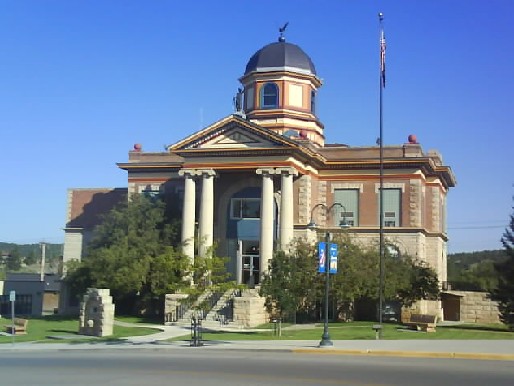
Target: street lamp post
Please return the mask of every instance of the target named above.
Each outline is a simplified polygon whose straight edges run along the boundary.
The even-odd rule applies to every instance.
[[[330,338],[328,328],[328,313],[329,309],[328,305],[329,301],[329,288],[330,284],[329,275],[329,253],[330,233],[327,231],[325,235],[325,297],[324,295],[325,300],[324,307],[324,325],[323,332],[319,346],[322,347],[329,346],[333,346],[333,343]]]
[[[325,283],[324,306],[324,325],[323,332],[319,346],[322,347],[333,346],[333,343],[330,338],[328,327],[328,311],[330,280],[330,267],[329,263],[330,259],[329,253],[330,233],[327,229],[325,233],[325,239],[324,254],[325,258],[324,262],[325,266]],[[307,227],[310,229],[317,229],[317,225],[313,219],[314,210],[319,207],[323,208],[327,219],[329,214],[334,207],[339,206],[344,210],[343,218],[338,225],[342,228],[348,228],[349,226],[346,222],[345,214],[347,209],[340,203],[335,203],[330,206],[328,206],[322,203],[318,203],[311,209],[311,219]]]

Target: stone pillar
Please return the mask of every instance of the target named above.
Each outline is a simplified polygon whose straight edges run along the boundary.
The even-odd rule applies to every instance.
[[[213,229],[214,207],[214,178],[216,174],[214,170],[203,170],[199,171],[203,178],[202,187],[199,221],[199,256],[206,257],[208,250],[213,246]]]
[[[297,170],[293,168],[277,168],[276,172],[281,174],[281,189],[280,214],[280,249],[284,251],[288,250],[294,236],[294,211],[293,176],[298,174]]]
[[[272,168],[256,169],[256,173],[262,175],[261,211],[260,228],[260,275],[262,279],[264,273],[268,271],[268,264],[273,255],[273,216],[274,208],[273,195],[274,191],[273,184],[273,176],[276,171]]]
[[[114,322],[115,306],[112,302],[109,289],[88,288],[86,293],[84,296],[80,306],[79,325],[79,334],[104,337],[112,335]]]
[[[190,258],[192,264],[194,260],[195,214],[195,204],[196,198],[195,177],[197,174],[196,170],[188,169],[183,169],[179,171],[179,175],[185,177],[184,197],[182,219],[182,230],[181,239],[184,254]]]

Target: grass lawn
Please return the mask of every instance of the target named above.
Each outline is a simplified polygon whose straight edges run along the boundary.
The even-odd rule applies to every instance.
[[[400,325],[392,324],[384,324],[382,339],[391,340],[411,339],[468,340],[476,340],[485,339],[489,340],[500,339],[514,339],[514,332],[508,332],[503,325],[459,325],[448,327],[437,326],[436,332],[429,333],[406,330]],[[287,340],[320,340],[323,330],[323,325],[319,324],[312,328],[283,329],[280,337],[274,336],[272,326],[268,325],[258,326],[268,331],[209,332],[204,332],[202,338],[206,340]],[[329,323],[329,333],[332,340],[375,340],[375,332],[372,328],[373,322],[355,322],[351,323]],[[171,340],[188,340],[191,336],[182,336]]]
[[[25,342],[34,341],[47,343],[52,342],[73,342],[104,341],[110,341],[117,340],[124,337],[146,335],[158,332],[156,329],[144,327],[126,327],[114,325],[113,336],[100,338],[94,337],[90,339],[77,338],[79,325],[78,317],[71,317],[55,316],[37,317],[33,317],[29,318],[27,334],[15,336],[15,342]],[[12,320],[5,318],[0,318],[0,330],[5,331],[5,325],[10,325]],[[0,335],[0,343],[12,343],[12,337]],[[51,339],[47,336],[67,336],[69,335],[71,339]],[[129,321],[122,318],[119,320]]]
[[[78,337],[78,318],[54,315],[38,318],[29,318],[27,335],[19,335],[15,336],[15,342],[27,342],[32,341],[48,343],[53,342],[65,342],[78,343],[96,341],[117,341],[124,337],[146,335],[157,332],[155,328],[114,326],[114,334],[110,337],[85,339]],[[510,332],[502,325],[484,325],[466,324],[444,327],[438,325],[436,333],[429,333],[406,330],[400,325],[385,323],[382,338],[389,340],[412,339],[437,339],[474,340],[514,339],[514,332]],[[323,324],[311,325],[302,325],[292,326],[284,323],[281,337],[273,335],[273,324],[266,324],[258,327],[261,331],[211,332],[203,332],[203,340],[320,340],[323,329]],[[351,323],[329,323],[329,332],[332,340],[375,340],[375,332],[372,328],[373,322],[353,322]],[[133,317],[121,317],[117,316],[116,319],[124,322],[148,325],[154,324],[158,327],[159,323],[148,319]],[[0,318],[0,330],[5,331],[4,325],[10,324],[10,319]],[[0,335],[0,343],[12,343],[12,337]],[[191,339],[189,334],[171,340],[178,341]],[[51,339],[47,336],[69,336],[69,339]]]

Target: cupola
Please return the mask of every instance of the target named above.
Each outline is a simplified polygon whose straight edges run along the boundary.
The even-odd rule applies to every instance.
[[[244,88],[244,102],[242,107],[247,119],[280,134],[294,137],[296,132],[298,138],[306,139],[319,146],[324,146],[324,139],[323,126],[316,116],[316,96],[318,89],[322,85],[321,81],[317,76],[314,64],[310,58],[299,46],[285,41],[283,34],[285,27],[280,29],[281,35],[278,41],[267,45],[256,52],[248,61],[244,74],[239,80]]]

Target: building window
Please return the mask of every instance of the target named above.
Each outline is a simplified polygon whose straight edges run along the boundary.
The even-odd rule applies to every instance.
[[[256,198],[235,198],[231,200],[231,219],[260,219],[260,199]]]
[[[311,91],[311,110],[312,114],[315,114],[315,105],[316,93],[315,91]]]
[[[339,203],[344,206],[344,210],[341,206],[335,204],[334,208],[335,218],[336,220],[334,225],[339,225],[342,220],[345,220],[348,225],[352,227],[359,225],[359,189],[334,189],[334,202]]]
[[[278,95],[279,97],[278,86],[274,83],[266,83],[261,89],[261,108],[266,109],[272,109],[278,107]]]
[[[387,227],[397,227],[401,226],[401,189],[392,188],[394,189],[383,189],[383,204],[384,226]],[[379,225],[380,223],[380,195],[379,198],[379,206]]]
[[[139,193],[143,194],[143,195],[152,199],[156,198],[160,195],[161,191],[161,186],[159,185],[149,185],[151,184],[147,185],[139,186]]]

